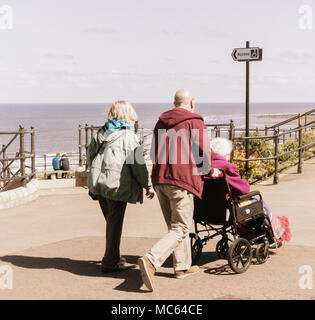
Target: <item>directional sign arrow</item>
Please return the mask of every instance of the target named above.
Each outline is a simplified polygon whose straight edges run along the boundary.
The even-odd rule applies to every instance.
[[[236,61],[261,61],[262,59],[262,49],[257,47],[253,47],[249,48],[237,48],[233,50],[232,54],[232,58]]]

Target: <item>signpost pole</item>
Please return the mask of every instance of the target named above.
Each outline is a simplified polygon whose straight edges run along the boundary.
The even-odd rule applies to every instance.
[[[246,62],[246,116],[245,114],[246,122],[246,137],[249,137],[249,81],[250,63],[248,59]],[[246,159],[250,158],[249,157],[249,141],[250,140],[246,139],[245,144],[245,149]],[[246,177],[248,177],[249,166],[249,162],[247,161],[246,160],[245,167]],[[250,42],[248,41],[246,41],[246,48],[249,48],[250,46]]]
[[[262,57],[263,51],[260,47],[250,47],[250,42],[246,40],[246,48],[235,48],[232,53],[232,57],[234,61],[246,62],[246,103],[245,126],[245,155],[246,159],[245,166],[245,174],[248,179],[249,167],[249,138],[249,111],[250,107],[249,104],[249,94],[250,86],[249,82],[250,78],[250,61],[262,61]]]

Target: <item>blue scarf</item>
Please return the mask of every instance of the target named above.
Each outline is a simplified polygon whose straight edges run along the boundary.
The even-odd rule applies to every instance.
[[[128,128],[131,126],[122,120],[110,119],[105,124],[105,125],[107,129],[112,131],[116,131],[122,128]]]

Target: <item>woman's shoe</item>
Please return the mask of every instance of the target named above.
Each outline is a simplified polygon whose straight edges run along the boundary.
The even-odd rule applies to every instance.
[[[131,269],[127,267],[122,264],[118,263],[115,266],[111,267],[106,267],[102,266],[102,270],[101,268],[102,273],[109,273],[120,272],[124,271],[128,269]]]

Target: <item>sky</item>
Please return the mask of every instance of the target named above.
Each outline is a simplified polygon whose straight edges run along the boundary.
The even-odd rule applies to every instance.
[[[125,99],[134,102],[162,102],[171,101],[176,90],[183,87],[192,90],[197,102],[243,102],[245,98],[245,63],[233,61],[231,55],[234,48],[245,47],[245,42],[250,41],[251,46],[263,48],[263,61],[250,63],[250,98],[252,102],[315,102],[315,28],[312,19],[315,12],[315,0],[122,0],[0,0],[0,103],[67,102],[112,102],[119,99]],[[1,21],[8,12],[3,6],[9,7],[12,13],[9,27],[1,26]],[[303,6],[307,6],[308,11],[303,11]]]

